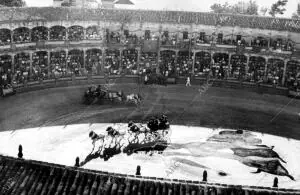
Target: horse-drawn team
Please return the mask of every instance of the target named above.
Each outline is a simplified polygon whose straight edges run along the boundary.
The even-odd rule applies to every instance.
[[[135,123],[132,121],[129,122],[127,128],[127,132],[121,132],[111,126],[106,129],[106,135],[97,134],[93,131],[89,132],[89,137],[92,139],[93,147],[92,153],[94,151],[96,142],[100,142],[99,149],[98,147],[97,152],[101,153],[106,148],[119,146],[118,151],[124,144],[125,134],[128,133],[127,138],[131,139],[125,140],[126,144],[138,144],[142,146],[144,144],[154,143],[154,144],[158,141],[164,140],[169,131],[170,124],[166,115],[162,115],[159,117],[153,117],[148,121],[146,126],[139,123]],[[107,138],[111,141],[105,144],[104,143]],[[141,136],[143,138],[140,140]]]
[[[95,86],[89,87],[85,93],[84,92],[83,102],[86,104],[91,104],[97,100],[99,101],[103,100],[107,100],[110,102],[119,102],[132,103],[136,105],[140,104],[142,99],[141,95],[137,94],[131,94],[127,95],[122,91],[116,91],[108,90],[105,86],[99,85],[97,87]]]

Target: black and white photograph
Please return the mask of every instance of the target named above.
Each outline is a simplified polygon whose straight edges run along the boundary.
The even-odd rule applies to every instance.
[[[194,0],[0,0],[0,195],[247,195],[300,194],[300,0],[212,0],[208,1]]]

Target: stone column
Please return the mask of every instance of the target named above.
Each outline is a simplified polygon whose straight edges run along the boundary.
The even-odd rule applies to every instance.
[[[69,40],[68,36],[68,32],[69,30],[70,29],[66,28],[66,33],[65,40],[68,41]]]
[[[50,60],[51,54],[51,52],[49,51],[47,51],[47,58],[48,56],[47,60],[47,64],[48,68],[47,66],[48,70],[48,80],[50,78],[51,74],[51,67],[50,69],[51,65],[50,64],[51,60],[50,62],[51,58]]]
[[[287,67],[288,59],[285,59],[284,62],[284,69],[283,74],[282,81],[281,85],[282,83],[282,86],[284,86],[286,78],[286,73]]]
[[[83,67],[80,67],[86,69],[86,48],[83,48]]]
[[[192,65],[192,73],[194,76],[195,70],[194,72],[195,68],[195,61],[196,51],[192,51],[193,53],[193,57],[192,62],[193,60]]]
[[[14,37],[14,32],[15,31],[11,30],[11,44],[15,43],[14,42],[14,40],[13,35]]]
[[[32,64],[32,58],[33,52],[30,51],[29,53],[30,55],[30,72],[29,70],[30,78],[29,76],[30,80],[32,76],[32,67],[33,69]]]
[[[123,48],[122,48],[118,51],[120,52],[119,59],[120,59],[119,62],[119,68],[120,72],[123,72],[123,67],[122,60],[123,52]]]
[[[267,76],[267,70],[269,59],[268,57],[265,57],[266,61],[264,75],[264,80],[266,80]]]
[[[13,75],[15,72],[15,55],[13,54],[11,54],[12,62],[12,68],[11,66],[12,70]]]
[[[100,72],[99,73],[100,75],[104,75],[105,68],[104,70],[105,62],[106,52],[106,48],[102,48],[102,62],[100,68]]]
[[[33,30],[29,29],[29,39],[30,43],[32,39],[32,31]]]
[[[245,68],[245,73],[247,74],[249,70],[249,61],[251,56],[250,55],[246,55],[247,59],[246,65]]]
[[[139,46],[138,51],[137,64],[137,70],[139,74],[140,71],[140,63],[141,53],[141,49]]]
[[[87,29],[83,28],[83,40],[84,40],[88,39],[86,37],[86,30]]]
[[[157,62],[156,73],[158,74],[160,72],[160,68],[159,65],[160,67],[159,61],[160,63],[160,48],[158,49]]]

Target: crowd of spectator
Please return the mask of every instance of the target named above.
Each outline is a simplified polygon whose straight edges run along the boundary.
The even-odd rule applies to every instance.
[[[55,26],[51,28],[50,29],[50,40],[59,41],[67,40],[66,39],[66,33],[67,31],[65,27],[61,26]]]
[[[99,27],[95,26],[90,26],[92,27],[88,27],[86,30],[86,39],[91,40],[102,40],[103,38],[103,36],[101,34],[101,29],[100,31]]]
[[[48,78],[48,52],[44,51],[39,51],[34,53],[33,52],[32,59],[32,79],[36,81],[38,80],[42,80],[46,78]]]
[[[284,62],[283,60],[275,59],[270,59],[268,60],[266,76],[267,82],[269,84],[277,85],[282,83],[282,81],[284,70]]]
[[[204,76],[208,74],[209,74],[210,70],[211,60],[211,54],[207,52],[197,52],[195,55],[195,59],[194,72],[195,76]]]
[[[25,27],[20,27],[22,28],[18,28],[14,30],[13,35],[13,41],[16,43],[30,42],[31,40],[30,29],[29,29]]]
[[[191,75],[193,70],[192,71],[193,63],[193,53],[188,51],[179,51],[178,54],[176,66],[176,72],[177,72],[179,76],[186,76],[184,77]]]
[[[69,30],[67,31],[68,35],[68,40],[75,41],[83,40],[84,38],[84,31],[83,27],[79,26],[73,26],[67,29]]]
[[[3,45],[7,45],[11,43],[11,31],[7,29],[0,29],[0,46]]]
[[[227,79],[229,75],[229,58],[228,54],[221,53],[219,54],[215,54],[213,58],[211,69],[212,76],[213,78],[224,79],[224,78]]]
[[[143,75],[144,74],[151,72],[155,72],[155,70],[157,66],[157,61],[158,55],[157,57],[157,52],[143,52],[141,53],[140,62],[140,69],[139,73]]]
[[[1,81],[9,80],[9,82],[22,83],[29,81],[38,81],[50,78],[56,78],[76,76],[85,76],[89,73],[93,75],[99,74],[102,72],[112,75],[144,75],[151,72],[156,72],[158,56],[156,52],[141,52],[139,64],[138,63],[138,51],[134,49],[127,49],[122,51],[109,49],[105,51],[104,66],[104,71],[102,68],[103,57],[101,49],[91,49],[86,51],[86,55],[82,50],[72,50],[67,53],[64,51],[51,51],[48,59],[48,51],[39,51],[32,53],[31,57],[29,53],[19,53],[14,56],[14,66],[12,66],[12,60],[11,56],[7,55],[0,56],[0,71]],[[209,52],[202,51],[194,54],[188,51],[179,51],[177,55],[175,51],[167,50],[160,52],[159,65],[159,69],[161,74],[167,77],[182,77],[186,78],[191,76],[207,78],[208,75],[213,78],[222,79],[231,79],[259,83],[263,83],[275,86],[280,86],[291,87],[298,83],[300,76],[300,63],[297,61],[289,61],[284,76],[284,61],[280,59],[270,59],[267,61],[262,57],[256,56],[252,56],[248,59],[242,55],[232,55],[230,59],[228,54],[222,53],[216,53],[212,58]],[[192,62],[195,63],[193,68]],[[247,61],[249,62],[247,67]]]
[[[231,67],[230,76],[240,79],[244,79],[246,74],[246,66],[247,60],[246,56],[242,55],[233,55],[231,58],[231,63],[230,61]]]
[[[248,81],[253,82],[259,83],[263,82],[265,74],[266,60],[262,57],[251,56],[249,60],[247,78]]]
[[[161,45],[164,46],[176,46],[178,38],[178,34],[176,33],[169,33],[168,31],[164,31],[161,37]]]
[[[98,73],[99,68],[101,68],[102,62],[102,51],[98,49],[91,49],[86,52],[86,68],[87,72],[92,73],[94,75]]]
[[[111,75],[119,75],[121,74],[120,63],[120,51],[116,49],[114,50],[106,50],[105,57],[105,62],[104,67],[105,69],[105,73],[107,73]]]
[[[76,76],[86,75],[85,69],[83,68],[84,60],[84,55],[82,50],[73,50],[69,51],[67,59],[67,76],[71,75],[71,76],[75,75]]]
[[[50,77],[53,78],[57,78],[66,77],[67,75],[66,63],[67,61],[66,52],[64,51],[58,51],[54,52],[51,52],[50,55],[50,70],[51,72]]]
[[[160,54],[159,67],[161,74],[167,77],[173,77],[177,75],[175,75],[176,69],[176,53],[173,51],[167,50],[165,51],[161,51]]]
[[[293,89],[300,89],[300,67],[299,62],[295,61],[289,61],[287,64],[286,74],[285,76],[286,82],[286,87]]]
[[[35,41],[33,42],[40,41],[44,41],[48,40],[48,29],[46,27],[40,26],[38,27],[36,27],[31,30],[31,37],[32,35],[31,41]]]
[[[31,77],[30,63],[30,54],[28,53],[20,53],[16,55],[15,54],[14,60],[15,64],[14,65],[14,72],[13,79],[14,79],[16,83],[24,83],[28,81]]]
[[[131,74],[135,75],[138,74],[138,66],[137,62],[138,58],[138,51],[134,49],[126,49],[128,50],[123,50],[122,54],[122,58],[121,62],[122,68],[123,73],[126,74],[130,75]]]
[[[138,36],[136,32],[131,32],[127,29],[122,31],[111,31],[109,28],[104,31],[98,26],[90,26],[85,29],[80,25],[70,26],[67,30],[64,26],[54,26],[49,29],[43,26],[40,26],[30,29],[26,27],[21,27],[16,29],[12,32],[8,29],[0,29],[0,45],[6,45],[12,43],[21,43],[51,40],[58,41],[67,40],[74,41],[78,41],[86,39],[89,40],[103,40],[105,38],[107,43],[111,43],[127,45],[134,44],[139,44],[144,40],[159,40],[162,47],[174,47],[187,48],[203,44],[231,45],[242,46],[251,46],[255,51],[266,50],[281,52],[284,51],[294,52],[294,42],[286,38],[276,38],[257,36],[259,37],[247,37],[237,34],[227,34],[219,33],[217,34],[213,33],[209,35],[204,32],[196,33],[188,33],[187,31],[181,32],[174,32],[164,31],[160,33],[158,32],[153,32],[149,30],[145,30],[143,36]],[[11,37],[11,32],[14,36]],[[13,40],[10,39],[13,37]]]
[[[10,84],[12,81],[12,72],[11,68],[12,62],[11,56],[7,55],[3,55],[5,56],[0,56],[0,87],[1,85]]]
[[[293,51],[293,46],[292,42],[291,42],[287,40],[279,39],[274,39],[276,40],[271,40],[270,45],[272,50],[283,51]]]

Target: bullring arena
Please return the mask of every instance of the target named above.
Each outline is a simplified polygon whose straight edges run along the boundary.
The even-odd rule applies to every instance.
[[[290,91],[297,92],[299,87],[300,59],[297,50],[299,46],[298,39],[300,30],[299,21],[293,20],[220,14],[126,10],[41,8],[4,9],[0,12],[9,17],[0,18],[1,52],[0,61],[2,84],[11,84],[17,91],[16,95],[1,98],[0,103],[0,186],[1,194],[197,194],[300,194],[300,115],[300,101],[295,97],[288,97]],[[162,151],[140,151],[129,154],[123,152],[113,155],[108,159],[88,158],[93,147],[89,134],[92,130],[101,136],[109,125],[122,132],[129,121],[144,124],[152,117],[166,114],[170,123],[167,147]],[[88,105],[82,104],[82,97],[89,86],[101,84],[114,91],[122,91],[127,94],[136,93],[143,97],[140,105],[128,105],[120,103],[95,103]],[[167,85],[144,85],[145,75],[163,75]],[[186,77],[191,77],[191,87],[185,87]],[[73,166],[79,156],[80,166]],[[141,171],[137,175],[137,165]],[[20,155],[19,144],[23,149]],[[277,178],[278,186],[273,185]]]

